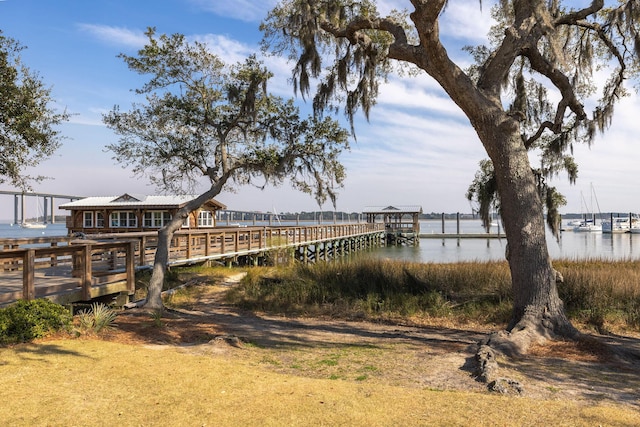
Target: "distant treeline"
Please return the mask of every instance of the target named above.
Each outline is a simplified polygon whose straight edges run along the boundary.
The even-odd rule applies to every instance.
[[[309,220],[311,221],[320,219],[329,221],[335,218],[338,220],[350,218],[353,220],[358,218],[358,214],[364,218],[362,212],[322,211],[316,211],[314,212],[305,212],[293,213],[287,212],[278,214],[279,220]],[[430,213],[423,213],[419,215],[419,220],[441,220],[444,214],[445,220],[456,220],[459,216],[460,220],[481,219],[477,213],[452,213],[432,212]],[[586,214],[576,213],[566,213],[561,215],[563,219],[578,219],[583,218]],[[608,218],[611,213],[596,214],[596,218]],[[630,213],[613,213],[613,217],[627,215]]]

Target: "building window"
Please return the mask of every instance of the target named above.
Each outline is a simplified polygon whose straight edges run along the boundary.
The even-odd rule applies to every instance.
[[[212,212],[203,210],[199,212],[198,217],[198,227],[212,227],[214,224]]]
[[[143,226],[147,228],[158,228],[162,227],[167,224],[171,221],[171,214],[167,211],[149,211],[144,213]]]
[[[93,212],[88,211],[84,211],[86,212],[83,212],[83,228],[92,228],[93,226]]]
[[[96,227],[99,228],[104,228],[105,223],[104,216],[103,212],[96,212],[95,215]]]
[[[110,218],[111,228],[133,228],[137,227],[137,218],[134,212],[119,211],[121,212],[112,212]]]

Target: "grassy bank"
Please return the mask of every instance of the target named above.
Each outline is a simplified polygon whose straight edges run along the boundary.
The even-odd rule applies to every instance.
[[[413,263],[398,261],[364,259],[347,263],[322,263],[274,269],[252,269],[242,285],[228,294],[229,302],[254,310],[302,315],[325,315],[394,320],[403,319],[421,323],[437,319],[454,321],[459,324],[469,323],[499,325],[507,323],[511,313],[511,294],[510,273],[506,262],[471,262],[452,264]],[[635,261],[610,261],[598,260],[576,261],[561,260],[553,264],[564,275],[564,282],[558,286],[569,315],[574,321],[601,332],[620,329],[640,330],[640,263]]]

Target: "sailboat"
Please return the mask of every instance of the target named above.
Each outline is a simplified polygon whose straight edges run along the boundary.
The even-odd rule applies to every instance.
[[[575,226],[573,230],[577,232],[602,232],[603,230],[602,224],[598,225],[595,220],[595,215],[593,211],[593,198],[595,194],[595,191],[591,183],[591,207],[590,218],[587,218],[586,213],[584,219],[580,223]],[[586,202],[581,191],[582,204],[586,207]],[[599,211],[599,204],[596,196],[596,203],[598,206]]]
[[[46,228],[46,224],[45,223],[35,222],[30,222],[23,220],[20,225],[22,228],[33,229],[42,229]],[[44,220],[45,219],[42,214],[42,209],[39,203],[37,204],[38,210],[38,214],[37,212],[36,220],[39,220],[42,216]],[[37,201],[37,196],[36,199]]]
[[[22,228],[35,229],[41,229],[46,228],[46,224],[42,223],[32,223],[24,221],[20,224]]]

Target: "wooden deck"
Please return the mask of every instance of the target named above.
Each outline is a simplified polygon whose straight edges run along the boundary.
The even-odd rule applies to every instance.
[[[135,273],[137,269],[149,268],[154,260],[157,243],[157,232],[140,232],[136,233],[98,234],[85,239],[66,237],[23,239],[0,239],[0,305],[21,299],[48,298],[60,303],[87,301],[100,296],[120,293],[130,295],[135,291]],[[280,249],[293,248],[296,258],[305,262],[312,262],[370,246],[384,238],[384,224],[339,224],[304,226],[215,228],[198,231],[178,231],[171,242],[169,266],[217,261],[229,264],[240,260],[256,264],[269,253]]]

